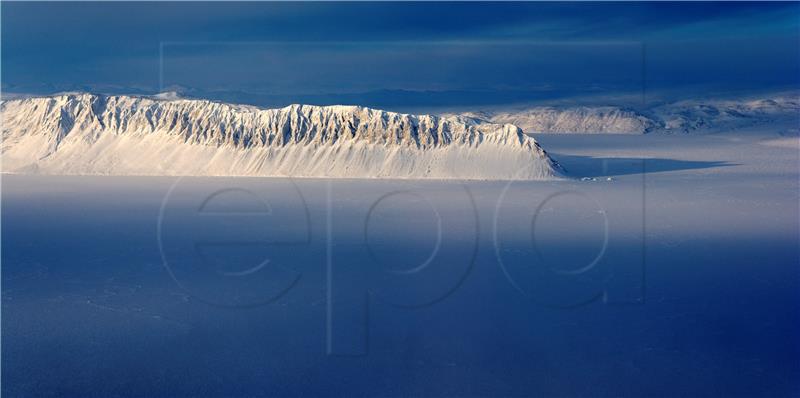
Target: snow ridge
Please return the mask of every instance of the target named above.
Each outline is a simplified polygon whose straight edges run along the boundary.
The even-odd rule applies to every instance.
[[[266,176],[497,179],[548,179],[558,177],[560,168],[533,139],[525,135],[520,128],[509,124],[476,123],[468,118],[402,114],[355,106],[327,106],[293,105],[279,109],[268,109],[200,100],[181,99],[170,95],[153,97],[113,96],[80,93],[6,101],[1,104],[3,171],[58,174]]]

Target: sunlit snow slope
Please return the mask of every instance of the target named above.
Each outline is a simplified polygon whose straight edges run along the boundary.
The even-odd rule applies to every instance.
[[[436,178],[493,179],[546,179],[558,177],[558,166],[532,138],[525,136],[520,128],[510,124],[477,123],[468,118],[408,115],[354,106],[326,106],[293,105],[279,109],[263,109],[208,101],[85,94],[62,95],[4,101],[0,107],[3,125],[2,164],[4,172],[59,174],[257,176]]]

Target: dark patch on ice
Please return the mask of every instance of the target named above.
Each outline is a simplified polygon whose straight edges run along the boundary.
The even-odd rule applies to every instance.
[[[551,152],[550,156],[560,164],[568,171],[568,175],[575,178],[616,176],[648,173],[652,173],[734,166],[738,164],[725,161],[691,161],[675,159],[653,158],[598,157],[560,154]]]

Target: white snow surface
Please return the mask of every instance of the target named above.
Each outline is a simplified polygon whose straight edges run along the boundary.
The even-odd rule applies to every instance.
[[[356,106],[327,106],[293,105],[279,109],[268,109],[200,100],[180,99],[171,94],[152,97],[111,96],[82,93],[71,94],[10,100],[0,104],[3,140],[1,150],[3,171],[15,173],[131,175],[254,176],[372,178],[508,179],[537,180],[559,178],[559,167],[533,139],[512,124],[477,123],[468,118],[402,114]]]

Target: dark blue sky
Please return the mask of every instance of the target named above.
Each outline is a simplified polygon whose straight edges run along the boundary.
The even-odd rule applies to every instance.
[[[541,99],[640,96],[644,90],[650,98],[691,96],[703,93],[749,92],[798,88],[800,80],[800,3],[260,3],[2,3],[2,80],[4,92],[45,93],[79,89],[106,92],[148,93],[176,87],[192,95],[267,105],[301,102],[327,103],[342,102],[387,106],[480,105],[535,101]]]

